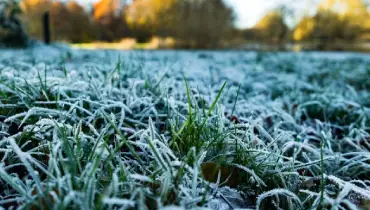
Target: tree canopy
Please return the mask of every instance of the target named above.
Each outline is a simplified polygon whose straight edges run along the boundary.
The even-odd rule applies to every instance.
[[[254,28],[257,32],[257,36],[261,38],[260,39],[273,42],[274,43],[278,43],[284,40],[286,37],[288,33],[289,29],[284,20],[284,17],[282,11],[278,10],[273,10],[265,15],[255,26]]]
[[[195,1],[189,0],[135,0],[132,5],[128,7],[126,14],[126,19],[130,28],[136,36],[142,35],[144,40],[153,34],[161,36],[171,36],[177,38],[180,43],[186,47],[203,47],[214,46],[221,42],[219,41],[226,37],[228,33],[233,26],[233,11],[221,0],[214,0],[210,1],[204,0]]]
[[[283,5],[266,13],[253,28],[242,31],[234,28],[234,11],[228,7],[224,0],[133,0],[129,1],[121,0],[101,0],[95,3],[89,12],[75,1],[33,0],[19,0],[23,13],[20,17],[25,25],[26,30],[31,37],[42,40],[42,16],[46,11],[50,12],[51,18],[52,40],[57,41],[79,42],[102,41],[117,41],[129,36],[140,42],[148,42],[153,36],[175,38],[177,46],[188,48],[207,48],[220,46],[234,36],[244,35],[244,40],[251,40],[271,44],[279,44],[290,40],[314,42],[332,42],[336,40],[354,41],[370,33],[370,17],[367,6],[364,0],[322,0],[317,8],[317,12],[313,15],[306,15],[295,25],[293,29],[289,28],[285,21],[293,18],[283,9],[293,9],[287,5]],[[4,34],[5,29],[0,29],[0,33]]]
[[[338,39],[343,40],[352,41],[358,38],[364,30],[365,22],[369,17],[366,4],[361,0],[324,0],[319,5],[317,13],[313,16],[303,18],[296,27],[293,34],[294,40],[299,41],[309,40],[332,41]]]

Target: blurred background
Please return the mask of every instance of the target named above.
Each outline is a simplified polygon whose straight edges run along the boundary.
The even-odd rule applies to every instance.
[[[100,48],[119,49],[157,49],[169,48],[192,49],[239,49],[262,50],[291,50],[296,51],[305,50],[370,51],[370,1],[362,0],[237,0],[4,0],[0,0],[0,46],[25,46],[32,40],[43,40],[43,32],[44,28],[42,18],[45,13],[49,13],[50,17],[51,40],[68,43],[75,47],[94,49]]]

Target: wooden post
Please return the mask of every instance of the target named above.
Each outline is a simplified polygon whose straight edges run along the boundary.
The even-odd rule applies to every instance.
[[[44,41],[46,44],[50,44],[50,17],[49,12],[45,12],[43,15],[43,20],[42,18],[43,25],[43,29]]]

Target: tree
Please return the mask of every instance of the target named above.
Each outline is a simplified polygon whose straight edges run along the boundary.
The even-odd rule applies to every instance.
[[[127,31],[127,25],[125,21],[124,14],[125,2],[121,3],[121,0],[102,0],[94,4],[93,11],[93,17],[99,28],[100,34],[100,39],[107,41],[113,41],[121,38],[125,36]]]
[[[233,11],[227,7],[223,0],[200,0],[196,1],[192,0],[136,0],[128,8],[126,12],[126,19],[130,29],[135,37],[140,41],[146,41],[154,35],[163,37],[170,36],[174,37],[182,47],[194,47],[201,48],[214,47],[218,46],[231,30],[233,26]]]
[[[88,42],[94,40],[96,37],[94,33],[92,22],[89,16],[84,9],[84,8],[74,1],[69,1],[66,7],[70,26],[68,37],[69,41],[74,42]]]
[[[317,40],[323,42],[332,42],[338,39],[349,41],[353,41],[359,37],[363,31],[366,19],[369,18],[366,5],[362,0],[323,0],[318,7],[318,12],[312,17],[303,18],[294,31],[294,38],[296,41],[311,40]]]
[[[52,39],[54,40],[58,40],[62,41],[62,40],[66,41],[70,40],[68,38],[71,32],[70,29],[70,23],[68,15],[68,11],[65,5],[65,4],[62,3],[58,1],[54,1],[51,5],[50,12],[51,17],[50,19],[51,23]]]
[[[158,35],[165,36],[170,34],[168,26],[172,26],[176,25],[172,22],[175,18],[174,15],[178,15],[173,12],[171,14],[171,10],[175,7],[176,0],[136,0],[129,6],[125,12],[125,17],[132,35],[137,38],[138,42],[143,42],[147,41],[154,35]]]
[[[171,9],[169,13],[172,14],[168,17],[173,17],[172,25],[169,23],[170,28],[174,31],[170,32],[186,47],[195,48],[205,48],[218,47],[223,43],[221,42],[228,38],[233,28],[234,13],[232,9],[227,6],[223,0],[214,0],[210,1],[204,0],[195,1],[191,0],[183,0],[181,1],[177,1]]]
[[[342,16],[350,16],[355,17],[353,16],[363,17],[367,15],[367,7],[364,1],[362,0],[323,0],[319,5],[318,11],[331,11],[338,14]]]
[[[20,5],[23,12],[22,19],[22,20],[25,24],[26,28],[26,30],[31,37],[38,39],[42,39],[42,30],[43,32],[42,23],[42,15],[50,9],[51,3],[49,0],[23,0]]]
[[[253,29],[254,33],[254,39],[258,39],[256,40],[261,41],[277,44],[280,43],[285,40],[286,40],[289,30],[289,29],[284,20],[283,12],[278,9],[276,9],[268,13],[255,25]]]
[[[28,37],[24,30],[23,26],[19,19],[18,20],[18,16],[21,12],[17,1],[13,0],[5,2],[0,2],[0,44],[2,44],[8,46],[26,46],[28,43]]]
[[[309,40],[313,39],[313,33],[315,29],[316,23],[314,18],[313,17],[305,16],[307,17],[303,17],[296,27],[293,33],[293,39],[296,41],[302,41]]]
[[[341,31],[340,38],[347,40],[352,40],[356,39],[363,30],[363,27],[368,16],[367,6],[363,0],[323,0],[319,6],[319,12],[325,12],[329,11],[334,13],[338,15],[338,19],[340,20],[340,24],[342,29]]]
[[[46,12],[50,12],[50,22],[52,37],[53,41],[85,42],[91,41],[96,38],[93,31],[92,20],[86,12],[83,7],[74,1],[70,1],[66,4],[58,1],[42,0],[22,0],[21,5],[23,11],[23,21],[25,22],[27,30],[33,38],[42,39],[43,28],[42,27],[42,15]]]

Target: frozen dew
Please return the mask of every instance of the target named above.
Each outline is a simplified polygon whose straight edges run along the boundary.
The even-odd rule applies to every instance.
[[[205,52],[207,59],[198,56],[198,52],[179,52],[165,51],[143,52],[96,51],[74,50],[61,45],[41,46],[23,50],[0,50],[0,208],[89,209],[128,209],[132,208],[163,209],[301,209],[309,207],[327,209],[367,209],[370,202],[370,92],[369,73],[370,59],[367,55],[346,53],[299,53]],[[69,54],[72,60],[62,59]]]

